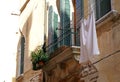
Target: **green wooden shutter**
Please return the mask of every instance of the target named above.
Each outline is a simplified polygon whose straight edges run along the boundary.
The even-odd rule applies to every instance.
[[[49,46],[48,52],[50,53],[53,52],[53,48],[52,45],[50,45],[51,44],[53,41],[53,7],[51,6],[49,7],[48,20],[48,44],[51,46]]]
[[[50,47],[49,47],[49,53],[51,53],[54,52],[55,49],[57,49],[58,45],[56,42],[57,42],[57,37],[59,36],[57,35],[57,30],[56,29],[58,28],[58,15],[53,11],[53,7],[51,5],[49,9],[49,15],[48,15],[48,42],[50,44],[52,43],[52,45],[50,45]],[[56,44],[55,44],[56,43]]]
[[[71,29],[70,29],[70,3],[69,0],[60,0],[60,24],[62,29],[61,32],[62,37],[61,37],[63,40],[61,41],[61,45],[67,45],[67,46],[70,46],[71,43],[71,34],[70,34],[71,33]],[[68,35],[69,33],[70,35]],[[64,38],[64,39],[63,38]]]
[[[63,29],[64,24],[63,19],[64,21],[64,9],[65,7],[64,0],[60,0],[60,28]],[[62,40],[63,37],[63,30],[60,30],[60,35],[61,37],[60,38],[62,39],[60,42],[61,47],[63,44],[63,38]]]
[[[56,28],[57,30],[58,26],[58,16],[54,11],[54,21],[53,19],[54,25],[54,36],[53,40],[55,44],[54,46],[54,50],[57,49],[58,45],[58,43],[56,43],[57,41],[58,36]]]
[[[20,63],[21,61],[20,66],[20,74],[22,74],[24,70],[24,55],[25,43],[25,38],[23,37],[21,37],[21,58]]]

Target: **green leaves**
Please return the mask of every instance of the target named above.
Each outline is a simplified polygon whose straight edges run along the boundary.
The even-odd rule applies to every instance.
[[[37,62],[41,61],[45,62],[49,60],[49,58],[48,54],[44,53],[42,49],[38,49],[32,52],[31,53],[31,58],[32,56],[31,61],[34,63],[39,63]]]
[[[47,53],[43,51],[44,50],[39,47],[41,46],[38,46],[35,50],[31,52],[31,59],[33,67],[33,70],[41,69],[41,68],[45,63],[45,62],[49,60],[49,57]]]

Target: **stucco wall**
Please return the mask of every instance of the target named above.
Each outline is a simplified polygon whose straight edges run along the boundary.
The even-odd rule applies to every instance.
[[[119,4],[120,6],[120,0],[111,0],[112,4],[112,9],[117,10],[120,14],[120,9]]]
[[[104,24],[100,27],[97,29],[98,39],[99,46],[100,50],[100,54],[99,56],[94,58],[94,61],[98,60],[110,54],[116,52],[114,51],[120,50],[120,20],[116,20],[118,21],[109,21],[109,22]],[[119,79],[120,73],[120,61],[119,59],[120,55],[120,51],[119,53],[113,54],[114,55],[107,58],[96,64],[97,69],[98,67],[100,78],[99,76],[98,82],[120,82],[120,77]]]
[[[25,35],[27,42],[26,40],[26,45],[25,60],[25,67],[24,69],[26,73],[24,78],[24,82],[28,81],[29,78],[31,78],[34,72],[31,72],[31,66],[30,56],[30,52],[35,49],[36,46],[42,44],[44,40],[43,38],[44,36],[44,6],[43,2],[40,1],[38,5],[35,8],[34,12],[32,12],[28,19],[27,23],[26,21],[27,26],[24,27],[23,30],[22,30]],[[119,19],[117,20],[110,20],[106,22],[104,21],[102,21],[100,26],[98,28],[98,24],[97,27],[98,43],[99,43],[100,55],[96,57],[90,59],[94,62],[102,58],[103,57],[108,55],[115,51],[120,49],[120,21]],[[98,68],[99,73],[99,77],[98,82],[120,82],[120,77],[119,79],[120,73],[120,63],[119,56],[120,53],[118,53],[114,55],[108,58],[107,58],[100,62],[94,65]],[[69,60],[65,61],[68,66],[67,69],[71,69],[72,72],[74,70],[77,65],[79,69],[78,63],[72,58]],[[119,0],[116,0],[116,3],[115,1],[112,3],[117,5],[112,6],[119,11],[119,3],[118,5]],[[69,73],[68,70],[65,69],[61,71],[61,78],[63,73],[63,77],[64,75]],[[59,64],[58,66],[57,64],[58,68],[53,69],[55,75],[60,70]],[[88,7],[87,2],[86,0],[85,0],[84,5],[85,9],[89,8]],[[73,82],[74,82],[75,79],[76,78],[72,78],[70,79],[74,79]],[[53,78],[58,76],[54,76],[50,78]],[[85,18],[87,15],[88,14],[85,14]],[[74,65],[73,67],[68,67],[71,66]],[[84,11],[86,12],[88,10],[86,10]],[[28,33],[28,29],[30,30]],[[56,81],[55,78],[54,80]],[[77,78],[79,78],[78,76]],[[57,72],[56,71],[57,69]]]
[[[36,5],[36,3],[32,3],[32,1],[30,1],[23,12],[22,14],[21,12],[19,24],[20,32],[21,30],[20,36],[24,36],[25,38],[25,46],[24,61],[24,72],[22,78],[23,76],[23,82],[28,82],[29,79],[35,75],[34,71],[32,71],[32,68],[31,55],[30,56],[31,51],[32,51],[38,46],[42,45],[44,42],[44,24],[45,26],[44,21],[44,9],[45,5],[43,0],[39,0],[37,3]],[[19,78],[20,74],[19,76],[19,71],[20,65],[18,65],[20,62],[20,57],[19,59],[20,55],[19,57],[20,54],[18,54],[17,59],[17,78]],[[18,52],[20,47],[20,42],[18,42]],[[31,6],[31,7],[28,6],[32,5]],[[32,7],[33,6],[35,7]]]
[[[72,48],[68,47],[63,47],[59,48],[59,50],[60,52],[56,54],[58,56],[56,56],[49,61],[43,68],[43,70],[45,73],[45,78],[46,80],[44,81],[49,82],[83,82],[81,81],[80,81],[80,77],[79,72],[75,72],[80,70],[80,66],[79,62],[74,59],[74,53],[71,51],[73,51]]]

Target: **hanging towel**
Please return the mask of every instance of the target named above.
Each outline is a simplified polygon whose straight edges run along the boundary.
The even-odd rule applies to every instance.
[[[89,57],[92,55],[98,55],[99,53],[98,45],[97,40],[96,28],[95,23],[94,12],[90,12],[92,13],[89,15],[87,20],[83,19],[85,20],[82,19],[81,23],[80,38],[81,43],[80,41],[81,47],[81,51],[80,58],[79,62],[81,63],[89,61]]]

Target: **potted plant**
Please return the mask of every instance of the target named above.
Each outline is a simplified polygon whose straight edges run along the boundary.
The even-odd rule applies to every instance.
[[[37,47],[34,52],[33,50],[31,53],[31,59],[33,66],[33,70],[36,70],[41,68],[45,63],[45,62],[49,60],[49,57],[47,53],[43,51],[44,50],[39,47]]]

